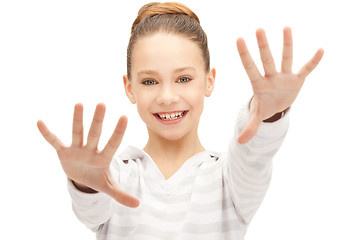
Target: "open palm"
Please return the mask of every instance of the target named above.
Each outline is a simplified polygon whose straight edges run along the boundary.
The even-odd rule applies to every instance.
[[[83,106],[80,104],[75,105],[73,124],[72,141],[71,146],[67,147],[52,133],[48,129],[42,121],[38,121],[38,128],[43,136],[56,150],[62,166],[68,178],[72,180],[79,189],[85,189],[86,192],[93,192],[100,191],[105,193],[112,197],[120,203],[130,207],[136,207],[140,204],[138,200],[120,189],[118,185],[111,175],[109,167],[113,156],[121,143],[127,124],[127,118],[123,115],[119,120],[113,134],[102,151],[99,151],[97,148],[102,129],[102,125],[105,113],[105,104],[99,104],[97,105],[92,123],[89,132],[86,145],[83,144]]]
[[[284,40],[281,70],[280,72],[277,71],[275,65],[267,40],[264,30],[258,29],[256,33],[258,45],[265,74],[261,75],[247,49],[244,39],[240,38],[237,41],[238,51],[243,65],[251,82],[254,94],[250,106],[250,114],[248,124],[238,138],[238,142],[243,144],[249,141],[256,133],[258,128],[262,121],[269,118],[275,114],[281,112],[290,107],[295,100],[307,76],[313,71],[320,61],[324,53],[323,49],[319,49],[310,61],[305,64],[297,74],[292,73],[293,51],[293,46],[291,29],[287,27],[284,30]]]

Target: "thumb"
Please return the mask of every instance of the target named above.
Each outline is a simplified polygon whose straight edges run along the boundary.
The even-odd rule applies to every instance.
[[[250,116],[249,122],[248,123],[238,138],[239,145],[240,144],[245,144],[248,142],[255,136],[258,129],[261,123],[261,119],[255,116]]]
[[[112,197],[118,202],[121,204],[131,208],[135,208],[139,206],[140,205],[140,201],[136,198],[132,196],[124,191],[117,187],[115,187],[113,193],[112,192]]]
[[[121,204],[126,206],[128,207],[135,208],[139,206],[140,202],[138,199],[132,196],[124,191],[120,189],[118,185],[112,177],[111,175],[104,174],[107,179],[107,188],[103,191],[114,199]]]

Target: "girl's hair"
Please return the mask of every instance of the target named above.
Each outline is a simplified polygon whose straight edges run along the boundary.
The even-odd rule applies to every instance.
[[[167,2],[163,3],[153,2],[145,5],[139,10],[138,15],[132,25],[130,38],[127,51],[127,73],[129,80],[131,77],[131,61],[133,49],[138,39],[161,31],[180,35],[185,37],[197,44],[201,49],[205,65],[205,70],[208,71],[210,67],[210,61],[209,52],[206,33],[205,33],[200,25],[199,19],[195,13],[183,4],[172,2]]]

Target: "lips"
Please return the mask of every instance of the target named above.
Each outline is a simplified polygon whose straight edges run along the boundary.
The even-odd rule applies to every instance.
[[[176,120],[180,120],[186,115],[188,111],[186,111],[188,110],[182,111],[164,112],[160,112],[152,114],[160,120],[166,122],[171,122]]]

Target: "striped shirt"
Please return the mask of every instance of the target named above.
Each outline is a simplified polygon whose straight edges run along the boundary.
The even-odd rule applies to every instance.
[[[288,127],[288,113],[281,119],[273,123],[262,123],[255,137],[248,144],[241,145],[237,143],[237,137],[246,125],[248,117],[248,109],[243,107],[236,122],[235,133],[230,142],[228,152],[223,154],[207,151],[201,152],[188,159],[175,174],[166,180],[150,156],[140,149],[131,146],[113,160],[111,169],[113,177],[117,179],[121,188],[139,199],[141,203],[138,208],[128,208],[118,203],[104,193],[88,194],[78,191],[69,181],[68,185],[74,211],[79,220],[96,233],[97,239],[104,240],[122,239],[145,240],[165,239],[184,240],[194,239],[198,240],[225,239],[243,239],[249,223],[262,202],[270,183],[272,163],[272,159],[285,137]]]

